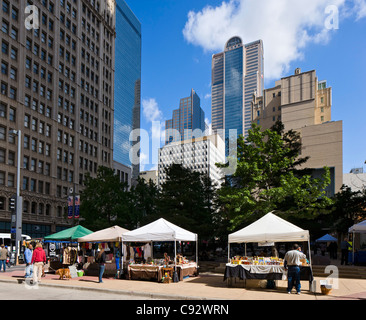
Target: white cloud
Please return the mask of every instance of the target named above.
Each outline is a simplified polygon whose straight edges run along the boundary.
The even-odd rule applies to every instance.
[[[141,152],[140,155],[140,171],[145,171],[145,165],[149,164],[149,156],[143,152]]]
[[[208,132],[204,133],[207,135],[211,135],[212,133],[212,124],[208,118],[205,118],[205,123],[207,124],[208,128]]]
[[[204,97],[206,99],[210,99],[211,97],[211,93],[207,93]]]
[[[248,43],[259,39],[263,39],[265,56],[265,80],[277,79],[289,72],[290,63],[304,58],[304,48],[311,43],[327,43],[330,39],[333,29],[326,27],[326,22],[330,20],[329,8],[334,5],[338,10],[341,18],[347,10],[352,11],[352,15],[359,19],[366,16],[366,0],[354,0],[351,5],[347,0],[264,0],[260,1],[254,0],[226,0],[216,7],[207,6],[198,12],[190,11],[183,33],[186,40],[190,43],[201,47],[207,52],[223,52],[225,43],[235,35],[242,37],[244,43]]]
[[[355,0],[355,3],[354,10],[356,14],[356,20],[359,20],[366,17],[366,0]]]
[[[160,109],[159,108],[157,101],[153,98],[148,98],[150,99],[143,99],[142,102],[143,115],[144,115],[147,121],[151,122],[156,121],[160,121],[162,118],[162,113]]]

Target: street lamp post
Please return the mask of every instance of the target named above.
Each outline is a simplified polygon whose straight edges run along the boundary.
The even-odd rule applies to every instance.
[[[20,245],[22,238],[21,239],[22,231],[22,205],[23,203],[22,198],[20,195],[20,180],[21,158],[21,144],[22,146],[21,130],[12,130],[11,129],[10,134],[17,135],[18,137],[18,144],[17,167],[17,175],[16,198],[16,238],[15,236],[16,242],[16,251],[15,264],[18,264],[18,261]]]

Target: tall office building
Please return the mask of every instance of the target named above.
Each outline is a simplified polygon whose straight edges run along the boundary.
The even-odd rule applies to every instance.
[[[130,141],[130,134],[133,130],[140,129],[141,91],[141,24],[124,0],[117,2],[116,19],[116,48],[115,53],[116,57],[115,62],[115,86],[114,131],[114,159],[115,161],[132,168],[132,178],[137,179],[139,172],[139,155],[136,151],[131,160],[130,157],[130,149],[139,141]]]
[[[331,121],[332,93],[332,88],[327,86],[326,80],[319,81],[315,70],[303,72],[297,67],[295,74],[282,78],[275,82],[275,86],[264,90],[261,96],[255,95],[252,102],[253,114],[253,122],[261,126],[263,130],[271,128],[278,120],[281,120],[286,131],[290,130],[294,130],[300,133],[302,145],[301,157],[310,157],[308,161],[303,166],[312,169],[312,175],[319,178],[324,171],[324,166],[330,167],[331,183],[327,188],[328,195],[332,196],[339,191],[343,183],[343,126],[342,121]]]
[[[86,173],[95,176],[99,166],[113,167],[113,144],[115,33],[115,0],[109,0],[60,0],[56,1],[46,0],[39,1],[1,0],[0,20],[2,25],[0,33],[1,51],[0,136],[0,232],[10,232],[10,220],[9,199],[16,191],[17,156],[21,156],[20,194],[23,198],[23,233],[35,237],[41,237],[70,226],[71,220],[64,219],[67,207],[67,197],[72,189],[79,195]],[[17,138],[10,134],[10,129],[22,130],[21,155],[17,153]],[[24,24],[32,13],[33,17],[29,24]]]
[[[165,144],[191,139],[193,136],[197,138],[205,135],[206,128],[205,121],[205,115],[200,105],[200,99],[196,92],[192,88],[190,96],[181,99],[180,102],[179,109],[173,110],[173,118],[169,120],[166,120],[165,133]]]
[[[221,169],[216,166],[216,163],[224,163],[225,159],[225,144],[220,135],[211,135],[180,141],[170,143],[159,149],[158,170],[158,185],[161,186],[166,180],[166,169],[174,163],[179,164],[186,168],[205,174],[211,178],[213,183],[214,183],[218,186],[222,183],[223,173]]]
[[[263,60],[263,42],[260,40],[244,45],[239,37],[233,37],[226,43],[224,52],[213,55],[212,60],[212,130],[217,133],[224,134],[226,142],[229,135],[229,130],[233,129],[237,130],[237,135],[242,135],[246,136],[251,126],[251,105],[253,92],[257,92],[261,95],[264,87]]]

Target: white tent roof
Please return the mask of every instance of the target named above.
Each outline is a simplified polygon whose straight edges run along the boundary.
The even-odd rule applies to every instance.
[[[229,243],[237,243],[260,242],[277,242],[300,241],[309,241],[309,230],[304,230],[280,218],[272,213],[267,214],[255,222],[248,226],[236,232],[229,235]]]
[[[83,237],[79,238],[78,237],[78,242],[118,242],[122,241],[122,237],[125,233],[129,232],[129,230],[122,228],[118,226],[115,226],[95,232]]]
[[[162,218],[160,218],[154,222],[137,229],[124,234],[123,241],[130,242],[139,242],[162,241],[197,241],[197,235],[184,229],[177,226],[169,222]]]
[[[352,233],[352,232],[361,233],[366,233],[366,220],[361,222],[357,224],[356,224],[349,228],[349,232]]]

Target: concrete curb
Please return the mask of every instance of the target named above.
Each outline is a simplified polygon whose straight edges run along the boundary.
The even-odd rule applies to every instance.
[[[102,293],[119,294],[134,296],[152,298],[150,299],[173,300],[220,300],[218,299],[210,299],[202,297],[187,296],[183,296],[167,294],[156,293],[146,292],[142,292],[127,290],[120,290],[101,288],[93,288],[78,286],[72,286],[56,284],[40,283],[39,286],[50,287],[61,289],[65,289],[85,291],[97,291]],[[0,279],[0,282],[16,284],[20,284],[24,283],[24,280],[20,282],[17,280],[12,280]]]

